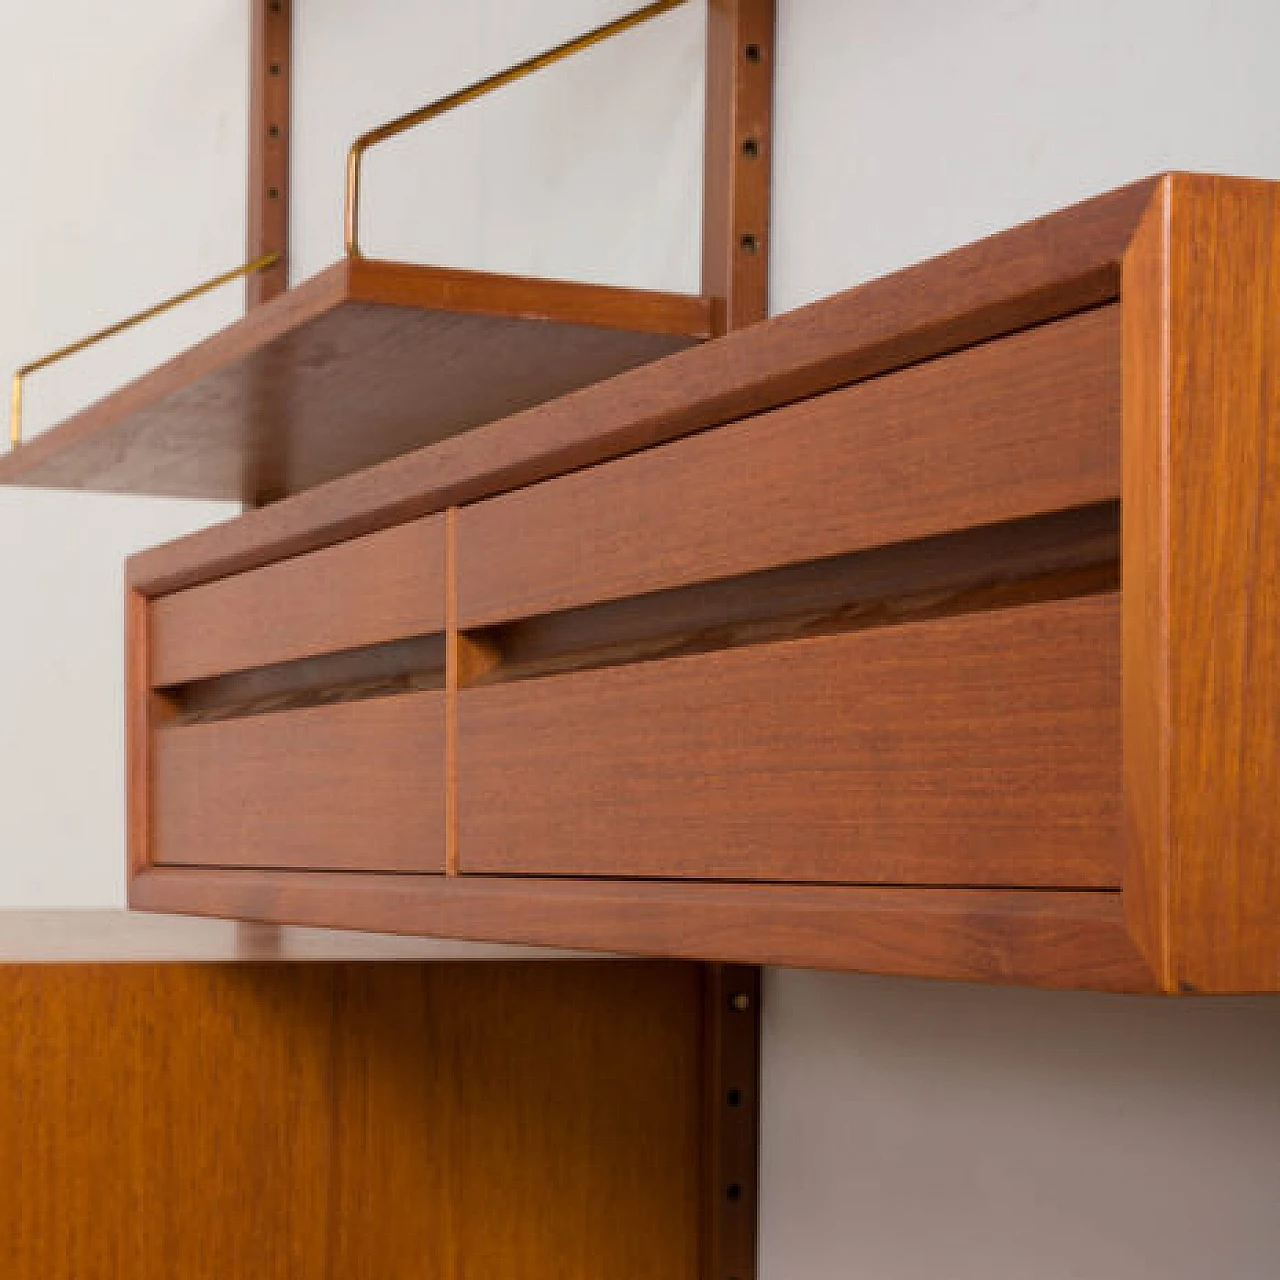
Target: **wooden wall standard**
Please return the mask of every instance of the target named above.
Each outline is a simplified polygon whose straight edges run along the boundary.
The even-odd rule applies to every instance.
[[[246,302],[249,310],[285,292],[288,282],[292,53],[292,0],[252,0],[250,19],[250,97],[247,261],[271,253],[279,254],[279,261],[265,271],[250,276],[246,286]]]
[[[776,0],[709,0],[707,17],[703,224],[702,294],[712,300],[716,332],[729,332],[764,320],[768,317],[773,89],[776,16]],[[752,966],[707,966],[706,1051],[707,1160],[704,1175],[704,1280],[753,1280],[757,1273],[758,1203],[760,969]],[[453,647],[465,641],[458,634],[455,593],[451,591]],[[451,828],[454,845],[454,871],[458,870],[456,796]],[[449,737],[456,751],[456,732]]]

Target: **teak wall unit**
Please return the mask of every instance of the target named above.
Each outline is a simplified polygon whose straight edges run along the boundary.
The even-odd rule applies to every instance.
[[[1276,467],[1280,185],[1172,174],[1136,185],[141,555],[130,564],[133,904],[145,908],[714,959],[1128,991],[1244,991],[1280,989],[1279,503]]]
[[[274,504],[132,560],[128,573],[130,902],[146,910],[581,947],[721,963],[237,969],[81,967],[0,972],[18,1038],[8,1093],[107,1115],[128,1169],[107,1215],[90,1195],[104,1153],[0,1116],[0,1141],[37,1172],[7,1204],[17,1274],[79,1275],[106,1255],[143,1275],[214,1263],[243,1271],[242,1243],[270,1239],[248,1264],[277,1274],[399,1274],[429,1258],[439,1270],[553,1275],[644,1274],[747,1280],[754,1272],[760,963],[1135,992],[1280,991],[1280,448],[1280,185],[1176,174],[1148,180],[765,324],[773,4],[710,0],[703,291],[691,298],[365,260],[356,250],[317,279],[287,290],[290,0],[255,0],[248,280],[245,320],[0,460],[0,482],[215,497]],[[54,1221],[75,1225],[54,1254],[44,1247]],[[86,1089],[76,1059],[99,1066]]]

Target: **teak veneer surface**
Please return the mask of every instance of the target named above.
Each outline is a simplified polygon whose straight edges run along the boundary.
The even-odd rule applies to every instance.
[[[422,692],[242,717],[205,724],[163,724],[154,733],[151,752],[153,860],[157,863],[417,871],[444,869],[444,815],[445,706],[442,692]]]
[[[701,298],[349,258],[250,312],[245,318],[0,459],[0,483],[264,502],[306,489],[671,353],[711,334],[711,306]]]
[[[1125,622],[1128,919],[1165,989],[1204,992],[1280,989],[1280,364],[1280,183],[1173,174],[1164,180],[1143,221],[1126,264],[1125,290],[1133,299],[1125,329],[1125,360],[1135,373],[1126,387],[1125,576],[1133,597]]]
[[[155,602],[151,609],[151,680],[158,688],[443,631],[445,607],[444,517],[429,517],[331,547],[312,556],[290,560],[180,592]]]
[[[1153,992],[1157,985],[1125,925],[1120,893],[858,886],[813,886],[472,876],[414,876],[154,868],[132,879],[129,899],[135,908],[387,932],[616,950],[637,955],[700,958],[711,952],[730,962],[886,973],[913,977],[1110,991]]]
[[[1120,308],[1108,306],[707,432],[466,507],[458,512],[459,625],[477,627],[934,535],[1103,501],[1118,494],[1120,479]]]
[[[464,872],[864,883],[990,885],[1086,888],[1118,886],[1121,874],[1119,602],[1116,596],[1099,596],[541,679],[461,691],[458,706],[459,860]]]
[[[697,965],[580,962],[33,965],[0,965],[0,1170],[0,1273],[8,1280],[411,1280],[427,1277],[521,1277],[525,1280],[701,1280],[702,980]]]

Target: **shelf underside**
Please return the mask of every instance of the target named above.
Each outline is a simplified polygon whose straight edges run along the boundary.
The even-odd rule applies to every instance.
[[[343,261],[0,459],[0,484],[234,500],[256,505],[285,497],[547,400],[686,347],[712,335],[711,304],[699,297],[492,275],[359,259]]]

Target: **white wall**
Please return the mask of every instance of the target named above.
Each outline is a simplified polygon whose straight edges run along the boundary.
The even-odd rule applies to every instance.
[[[0,152],[5,158],[0,216],[0,372],[6,391],[13,367],[243,260],[247,37],[242,5],[234,0],[134,0],[117,5],[65,0],[57,5],[0,4]],[[122,562],[133,550],[176,536],[230,510],[210,505],[2,490],[0,502],[0,906],[115,906],[124,902]],[[27,393],[27,428],[38,431],[236,315],[242,299],[235,289],[32,378]]]
[[[1280,1272],[1280,1002],[1154,1003],[772,972],[767,979],[762,1250],[763,1280],[1067,1279],[1076,1277],[1259,1280]],[[782,310],[1015,221],[1168,165],[1280,176],[1280,80],[1269,68],[1280,33],[1280,5],[1261,0],[780,0],[773,293]],[[0,9],[0,140],[12,161],[0,213],[0,369],[240,258],[243,236],[244,0],[66,0]],[[690,11],[373,157],[367,185],[369,250],[467,266],[684,289],[697,282],[701,15]],[[184,504],[0,493],[0,905],[110,905],[122,899],[119,563],[125,552],[226,513]],[[472,4],[298,0],[294,274],[319,269],[339,253],[342,150],[358,129],[623,10],[627,0],[476,0]],[[32,425],[51,420],[236,310],[235,293],[32,383]]]
[[[1054,994],[827,974],[774,972],[766,983],[761,1250],[763,1280],[1256,1280],[1275,1280],[1280,1267],[1280,1011],[1274,999],[1163,1001],[1069,993]]]
[[[1280,78],[1275,75],[1274,52],[1280,39],[1280,5],[1269,0],[922,0],[782,0],[778,60],[772,303],[782,311],[1101,191],[1172,167],[1280,177]]]

